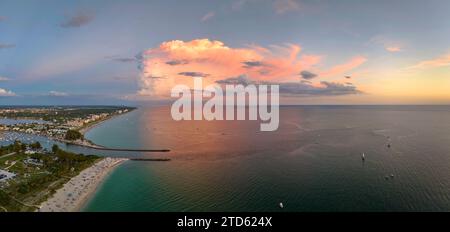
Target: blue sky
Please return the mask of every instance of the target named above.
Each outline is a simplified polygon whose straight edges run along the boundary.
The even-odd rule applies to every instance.
[[[132,60],[140,53],[157,48],[164,42],[175,40],[188,41],[204,39],[221,41],[225,46],[235,49],[257,46],[270,49],[276,46],[297,45],[302,48],[300,55],[313,55],[322,58],[313,68],[315,73],[324,73],[334,67],[350,62],[355,57],[363,57],[366,61],[341,73],[335,72],[310,84],[318,89],[321,82],[343,83],[342,76],[352,75],[352,85],[365,93],[348,96],[294,96],[292,101],[300,104],[331,103],[450,103],[450,95],[445,93],[445,87],[450,88],[448,55],[450,51],[450,1],[444,0],[419,1],[415,0],[385,0],[369,1],[347,0],[334,1],[292,0],[234,0],[150,1],[126,0],[66,1],[32,0],[23,1],[1,0],[0,5],[0,104],[16,104],[103,103],[112,104],[129,102],[143,88],[142,69],[137,68],[142,61]],[[292,81],[289,76],[284,81]]]

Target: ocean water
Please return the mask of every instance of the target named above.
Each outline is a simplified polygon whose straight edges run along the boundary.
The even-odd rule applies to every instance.
[[[291,106],[280,108],[280,126],[276,132],[260,132],[258,121],[175,121],[171,120],[169,107],[156,107],[142,108],[99,125],[87,134],[88,139],[105,146],[123,148],[170,148],[170,153],[119,154],[130,157],[142,156],[157,158],[171,157],[171,162],[149,162],[129,161],[120,166],[107,177],[94,196],[85,207],[84,211],[330,211],[450,211],[450,107],[444,106]],[[281,201],[285,205],[284,210],[277,207]],[[366,160],[362,162],[361,153],[365,153]]]

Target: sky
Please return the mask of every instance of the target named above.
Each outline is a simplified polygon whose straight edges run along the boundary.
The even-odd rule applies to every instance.
[[[30,0],[24,1],[0,0],[0,104],[140,104],[163,101],[170,98],[170,89],[177,84],[192,84],[192,76],[202,77],[204,84],[279,84],[282,104],[450,104],[450,1],[446,0],[366,0],[194,0],[186,1],[118,0],[72,1]]]

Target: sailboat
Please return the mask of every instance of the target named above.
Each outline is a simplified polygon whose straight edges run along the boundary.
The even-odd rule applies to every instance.
[[[365,161],[365,153],[363,153],[362,156],[362,160]]]

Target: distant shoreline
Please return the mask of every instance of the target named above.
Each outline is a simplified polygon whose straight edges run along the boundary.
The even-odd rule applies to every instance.
[[[92,123],[92,124],[85,126],[84,126],[77,130],[83,135],[83,136],[91,130],[105,122],[127,114],[135,110],[136,109],[132,109],[124,113],[118,114],[113,115],[97,121]]]
[[[68,140],[51,136],[45,135],[41,135],[43,136],[53,140],[68,144],[76,145],[95,149],[101,149],[106,147],[99,145],[87,139],[83,139],[81,142],[76,140]],[[138,108],[133,108],[124,113],[116,114],[107,117],[96,121],[91,123],[88,125],[80,127],[80,128],[76,130],[81,133],[84,137],[86,133],[103,123],[110,120],[115,118],[129,113],[137,109]],[[31,118],[26,119],[29,120],[40,120],[42,119]],[[25,133],[23,132],[16,132],[19,133]],[[8,118],[4,117],[6,118],[4,119],[10,119]]]

